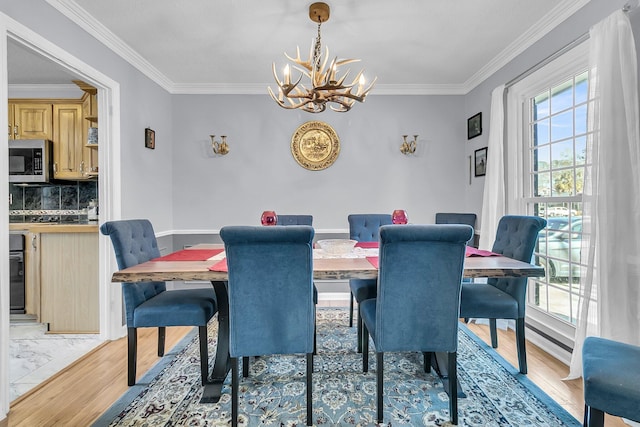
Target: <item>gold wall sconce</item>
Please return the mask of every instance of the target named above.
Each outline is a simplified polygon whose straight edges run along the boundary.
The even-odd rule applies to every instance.
[[[217,155],[221,155],[223,156],[229,153],[229,147],[226,141],[227,136],[223,135],[221,135],[221,142],[215,141],[215,135],[210,135],[213,152]]]
[[[406,155],[410,155],[415,153],[417,144],[417,139],[418,135],[413,135],[413,141],[407,141],[407,139],[408,135],[403,135],[403,141],[400,147],[400,150],[402,154]]]

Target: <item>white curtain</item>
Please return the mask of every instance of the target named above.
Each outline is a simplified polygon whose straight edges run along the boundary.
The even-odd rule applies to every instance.
[[[625,12],[617,11],[590,29],[589,78],[590,96],[593,100],[589,106],[589,129],[592,133],[587,144],[583,205],[583,229],[582,264],[590,266],[582,273],[582,295],[579,306],[575,345],[572,356],[569,378],[579,378],[582,373],[582,345],[586,336],[595,335],[640,346],[640,235],[640,134],[636,51],[631,26]]]
[[[500,85],[492,91],[488,142],[486,174],[485,178],[481,219],[481,230],[479,244],[480,249],[490,250],[494,242],[498,223],[501,217],[505,215],[506,210],[505,201],[505,173],[503,149],[504,131],[504,95],[505,85]]]

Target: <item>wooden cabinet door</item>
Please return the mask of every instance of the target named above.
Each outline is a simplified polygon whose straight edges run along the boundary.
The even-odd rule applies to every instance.
[[[54,135],[53,133],[54,171],[54,177],[60,179],[85,179],[84,174],[86,170],[84,155],[83,120],[82,117],[82,105],[78,103],[76,104],[54,104],[53,109]]]
[[[26,314],[36,315],[39,321],[41,321],[40,293],[41,286],[40,283],[40,234],[28,231],[25,235],[25,263],[26,267],[25,276],[25,308]]]
[[[8,105],[10,110],[13,108],[13,113],[9,112],[10,124],[13,124],[13,131],[9,139],[52,139],[52,104],[48,103],[16,103]]]
[[[89,130],[91,127],[98,128],[97,109],[97,97],[95,94],[85,93],[82,99],[83,115],[84,119],[83,128],[83,134],[85,138],[85,146],[83,155],[85,162],[85,166],[87,174],[95,176],[98,170],[98,144],[88,143]]]
[[[99,332],[99,310],[98,233],[69,233],[41,233],[40,242],[41,246],[40,257],[41,303],[41,321],[49,324],[49,331],[61,333],[67,332],[94,333]]]
[[[10,103],[9,102],[8,109],[8,139],[13,139],[14,127],[14,106]]]

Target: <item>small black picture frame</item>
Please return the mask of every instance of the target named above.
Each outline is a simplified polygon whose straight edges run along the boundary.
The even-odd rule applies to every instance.
[[[488,149],[489,148],[485,147],[474,151],[475,164],[474,173],[476,177],[483,176],[486,174],[487,154]]]
[[[467,121],[467,136],[468,140],[476,137],[482,134],[482,113],[480,112],[475,115],[471,117]]]
[[[149,128],[145,128],[145,146],[146,148],[155,149],[155,131]]]

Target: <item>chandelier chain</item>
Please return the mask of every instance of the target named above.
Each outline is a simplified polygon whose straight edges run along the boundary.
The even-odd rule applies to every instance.
[[[321,25],[322,21],[320,19],[318,23],[317,36],[314,49],[313,59],[317,73],[318,71],[319,73],[321,64],[320,63],[321,53],[322,55],[321,46]]]

